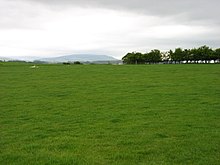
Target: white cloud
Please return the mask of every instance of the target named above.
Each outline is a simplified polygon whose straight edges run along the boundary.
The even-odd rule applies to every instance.
[[[55,7],[34,1],[22,1],[1,0],[0,5],[0,56],[49,56],[78,53],[86,53],[107,54],[120,58],[129,51],[144,51],[156,48],[165,50],[179,46],[184,47],[193,47],[199,44],[206,44],[212,46],[218,46],[220,40],[219,29],[218,25],[212,22],[200,22],[200,20],[189,21],[189,14],[183,12],[177,13],[173,11],[176,15],[168,14],[163,15],[162,12],[154,15],[152,11],[159,11],[151,7],[151,15],[144,12],[131,12],[128,10],[122,10],[114,9],[115,4],[108,4],[112,7],[101,7],[107,5],[97,5],[94,0],[94,5],[89,5],[86,7],[82,5],[74,5],[73,1],[64,1],[71,6],[65,7]],[[146,7],[138,7],[143,10]],[[120,0],[119,5],[124,3]],[[139,1],[144,4],[146,1]],[[131,7],[132,2],[127,8]],[[134,6],[137,8],[138,4]]]

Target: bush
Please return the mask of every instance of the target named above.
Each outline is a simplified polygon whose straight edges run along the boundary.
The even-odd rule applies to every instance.
[[[72,64],[83,64],[81,62],[77,61],[76,61]]]

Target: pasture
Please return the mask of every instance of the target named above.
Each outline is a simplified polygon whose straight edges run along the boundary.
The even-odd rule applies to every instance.
[[[34,69],[30,68],[31,64],[7,63],[0,63],[0,164],[76,164],[103,164],[132,165],[140,164],[155,165],[186,164],[205,165],[209,164],[216,165],[220,163],[220,65],[216,64],[162,65],[74,65],[41,65]]]

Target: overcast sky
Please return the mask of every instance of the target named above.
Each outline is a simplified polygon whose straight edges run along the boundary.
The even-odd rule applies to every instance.
[[[0,0],[0,56],[8,57],[11,56],[39,56],[43,57],[64,55],[71,54],[102,54],[109,55],[120,58],[128,52],[136,51],[145,52],[155,48],[163,50],[173,49],[177,47],[190,48],[207,45],[213,48],[220,47],[220,20],[219,18],[220,12],[219,8],[220,4],[220,0],[126,0]]]

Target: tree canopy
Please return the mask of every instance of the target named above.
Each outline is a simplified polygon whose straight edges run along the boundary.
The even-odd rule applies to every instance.
[[[170,50],[166,52],[161,52],[161,51],[157,49],[151,50],[151,51],[147,53],[143,53],[137,52],[127,53],[122,59],[124,64],[150,64],[162,62],[165,63],[209,63],[211,60],[215,63],[220,61],[220,48],[215,49],[215,50],[205,45],[198,48],[187,49],[177,48],[173,51],[174,50]]]

